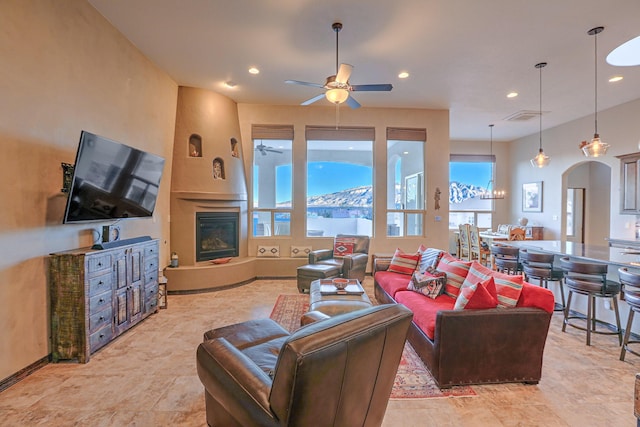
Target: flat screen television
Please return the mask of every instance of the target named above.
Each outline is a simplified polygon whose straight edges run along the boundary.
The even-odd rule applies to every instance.
[[[157,198],[165,160],[161,157],[82,130],[77,152],[73,175],[63,222],[68,223],[147,217],[152,217]]]

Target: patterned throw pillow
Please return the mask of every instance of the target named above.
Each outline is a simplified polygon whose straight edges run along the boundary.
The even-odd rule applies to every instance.
[[[290,257],[295,258],[307,258],[312,250],[312,246],[293,246],[293,244],[290,248]]]
[[[353,254],[354,248],[356,242],[354,238],[336,238],[334,243],[333,258],[341,258],[347,255]]]
[[[427,248],[421,244],[418,250],[421,254],[421,257],[418,269],[421,272],[425,272],[430,267],[435,268],[439,262],[444,252],[443,250],[432,248]]]
[[[468,285],[472,285],[483,281],[493,276],[497,292],[498,306],[511,308],[516,306],[522,290],[523,284],[523,277],[520,275],[511,275],[494,271],[474,261],[462,286]]]
[[[414,254],[407,254],[403,252],[400,248],[397,248],[395,252],[389,267],[387,271],[395,272],[408,275],[412,275],[416,268],[420,260],[420,255],[419,251]]]
[[[468,273],[471,266],[471,262],[460,260],[447,253],[444,253],[436,268],[438,271],[446,273],[447,278],[444,290],[445,294],[453,298],[457,298],[460,292],[460,289]]]
[[[433,270],[430,272],[422,273],[415,270],[407,288],[409,290],[417,292],[434,299],[442,293],[446,280],[446,274]]]
[[[463,286],[454,306],[454,310],[471,309],[486,309],[495,308],[498,303],[496,299],[488,290],[492,285],[495,289],[492,276],[486,281],[467,286]]]
[[[278,245],[274,246],[272,246],[258,245],[257,252],[257,257],[279,257],[280,255],[279,247]]]

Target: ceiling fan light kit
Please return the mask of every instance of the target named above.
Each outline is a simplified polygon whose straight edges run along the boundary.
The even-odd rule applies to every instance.
[[[538,153],[530,162],[533,167],[543,168],[549,164],[550,160],[549,156],[545,155],[542,146],[542,70],[547,64],[546,62],[542,62],[535,65],[535,66],[540,72],[540,83],[539,87],[540,91],[539,120],[539,149]]]
[[[331,76],[327,77],[324,84],[320,84],[295,80],[286,80],[285,83],[317,87],[326,89],[326,92],[309,99],[301,103],[301,105],[309,105],[323,98],[324,97],[333,104],[338,105],[346,102],[348,106],[354,109],[362,106],[352,97],[351,92],[360,91],[392,91],[392,84],[350,85],[349,79],[353,70],[353,66],[345,63],[339,64],[339,38],[338,34],[343,27],[341,23],[337,22],[332,24],[332,28],[336,35],[336,74]]]
[[[599,26],[601,27],[596,27],[588,31],[588,34],[594,36],[595,56],[595,116],[594,120],[595,124],[595,129],[594,136],[590,143],[581,144],[582,153],[587,157],[596,157],[605,156],[610,144],[603,142],[600,138],[597,127],[597,115],[598,111],[597,106],[597,63],[598,59],[597,54],[597,35],[603,31],[605,27]]]

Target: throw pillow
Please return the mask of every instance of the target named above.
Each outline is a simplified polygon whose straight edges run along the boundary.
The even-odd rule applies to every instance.
[[[407,288],[408,289],[420,293],[434,299],[441,294],[446,282],[446,274],[435,271],[432,272],[422,273],[415,270]]]
[[[490,293],[487,289],[491,286],[489,282],[493,282],[493,278],[491,277],[485,281],[468,286],[463,286],[454,306],[454,310],[471,309],[484,309],[495,308],[497,305],[497,301]]]
[[[471,262],[460,260],[445,252],[437,265],[436,270],[446,273],[446,282],[444,290],[445,294],[453,298],[457,298],[460,292],[460,289],[469,271],[471,264]]]
[[[341,258],[347,255],[353,254],[355,243],[355,238],[336,238],[334,242],[334,246],[333,255],[334,258]]]
[[[523,286],[523,277],[520,275],[511,275],[494,271],[474,261],[465,280],[464,284],[472,285],[483,281],[493,276],[498,298],[498,306],[511,308],[516,306]]]
[[[404,274],[411,275],[415,271],[418,264],[420,260],[420,255],[419,251],[414,254],[407,254],[403,252],[400,248],[397,248],[395,252],[389,267],[388,271]]]
[[[425,272],[430,267],[436,267],[440,260],[444,252],[444,251],[438,249],[432,248],[427,248],[421,245],[418,251],[421,253],[421,257],[418,269],[421,272]]]
[[[290,257],[295,258],[307,258],[309,254],[312,250],[312,246],[291,246],[290,251]]]
[[[257,251],[257,257],[279,257],[280,255],[279,246],[267,246],[259,245]]]

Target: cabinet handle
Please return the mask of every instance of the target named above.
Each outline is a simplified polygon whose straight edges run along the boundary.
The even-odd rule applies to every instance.
[[[105,320],[103,316],[100,316],[99,319],[101,321]]]
[[[99,287],[101,285],[103,285],[103,281],[102,280],[98,282]]]
[[[104,338],[105,335],[104,334],[100,334],[99,337],[100,338]]]
[[[101,261],[100,263],[99,261],[97,264],[98,267],[101,267],[102,265]]]
[[[99,299],[100,304],[101,303],[104,302],[104,299],[100,298],[102,299]]]

